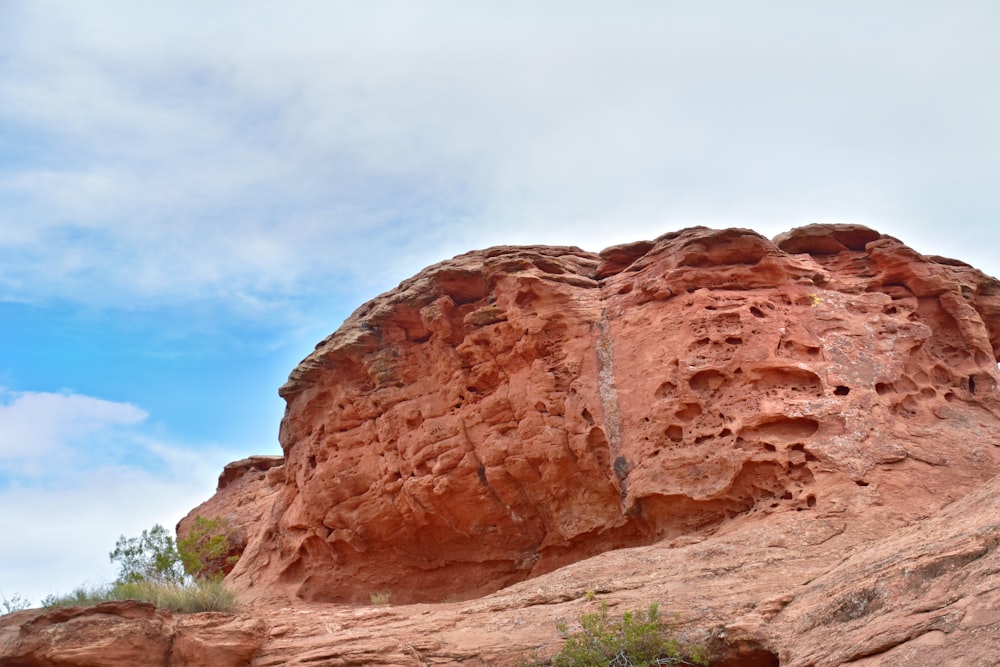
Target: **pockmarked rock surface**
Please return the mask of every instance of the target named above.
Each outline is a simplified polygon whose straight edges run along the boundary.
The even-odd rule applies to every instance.
[[[510,666],[529,653],[550,657],[563,643],[554,623],[609,604],[613,614],[659,602],[682,637],[709,647],[713,667],[874,667],[1000,664],[1000,380],[1000,282],[959,261],[919,254],[894,238],[854,225],[812,225],[769,239],[747,230],[689,229],[591,254],[575,248],[505,247],[473,252],[433,266],[360,308],[295,369],[281,391],[288,404],[280,435],[284,457],[253,457],[226,466],[216,494],[179,524],[182,536],[196,516],[226,518],[242,534],[243,556],[226,579],[243,601],[239,615],[180,622],[155,610],[129,614],[28,611],[0,617],[0,667],[155,664],[279,666],[417,665]],[[197,647],[254,644],[235,662],[197,656]],[[129,637],[142,637],[159,662],[131,662]],[[92,661],[111,644],[118,660]],[[192,651],[166,664],[164,650]],[[389,605],[371,604],[378,593],[389,594]]]
[[[904,526],[979,487],[998,472],[997,350],[1000,345],[1000,288],[997,281],[960,262],[920,255],[897,240],[860,226],[822,225],[796,229],[772,241],[748,230],[693,228],[594,254],[574,248],[504,247],[472,252],[433,266],[360,308],[295,369],[279,393],[288,401],[280,436],[286,458],[258,528],[230,579],[239,590],[321,601],[367,602],[372,593],[387,592],[396,603],[474,598],[605,551],[667,540],[699,539],[740,518],[796,512],[862,517],[874,526]],[[219,495],[247,499],[224,488]]]

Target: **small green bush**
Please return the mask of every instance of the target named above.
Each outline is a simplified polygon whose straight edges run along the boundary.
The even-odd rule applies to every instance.
[[[242,538],[239,533],[228,520],[219,517],[207,518],[199,515],[195,517],[187,535],[178,541],[177,549],[184,568],[190,574],[198,578],[206,578],[223,577],[231,570],[241,555]]]
[[[708,664],[701,646],[683,646],[679,640],[669,635],[670,627],[661,619],[657,603],[652,603],[646,612],[640,613],[627,611],[619,618],[610,618],[608,611],[608,605],[602,601],[597,612],[580,614],[579,629],[572,629],[564,622],[557,623],[557,628],[566,640],[563,647],[551,660],[552,667],[646,667],[656,665],[681,665],[704,666]]]

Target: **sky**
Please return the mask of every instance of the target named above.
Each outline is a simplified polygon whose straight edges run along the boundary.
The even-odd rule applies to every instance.
[[[1000,164],[1000,5],[992,0],[642,1],[260,1],[0,0],[0,598],[40,599],[115,578],[108,556],[120,535],[133,536],[158,522],[169,527],[211,494],[224,463],[250,455],[281,453],[276,434],[284,406],[276,392],[294,366],[361,304],[435,262],[475,248],[524,243],[575,245],[592,251],[694,225],[750,227],[767,236],[813,222],[856,222],[899,238],[921,252],[956,257],[999,276]]]

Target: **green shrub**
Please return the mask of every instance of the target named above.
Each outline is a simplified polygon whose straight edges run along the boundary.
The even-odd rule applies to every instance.
[[[563,647],[551,660],[552,667],[645,667],[653,665],[708,665],[702,647],[682,645],[679,640],[669,635],[670,627],[663,622],[656,603],[652,603],[645,613],[626,612],[619,618],[610,618],[607,603],[602,602],[597,612],[580,614],[578,629],[572,629],[564,622],[557,623],[557,628],[566,640]]]
[[[385,606],[389,605],[391,594],[390,592],[384,592],[374,593],[374,592],[370,594],[370,598],[371,604],[381,606]]]
[[[239,559],[243,540],[239,533],[228,520],[219,517],[211,518],[196,516],[186,536],[178,541],[177,549],[184,568],[190,574],[198,578],[220,578],[229,572]]]

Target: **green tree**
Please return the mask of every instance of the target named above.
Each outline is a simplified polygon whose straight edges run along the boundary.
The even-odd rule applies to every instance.
[[[119,569],[118,582],[127,584],[145,582],[184,584],[188,580],[184,570],[181,557],[172,535],[161,524],[156,524],[151,529],[143,531],[140,537],[120,537],[114,550],[110,554],[110,561],[117,564]]]

